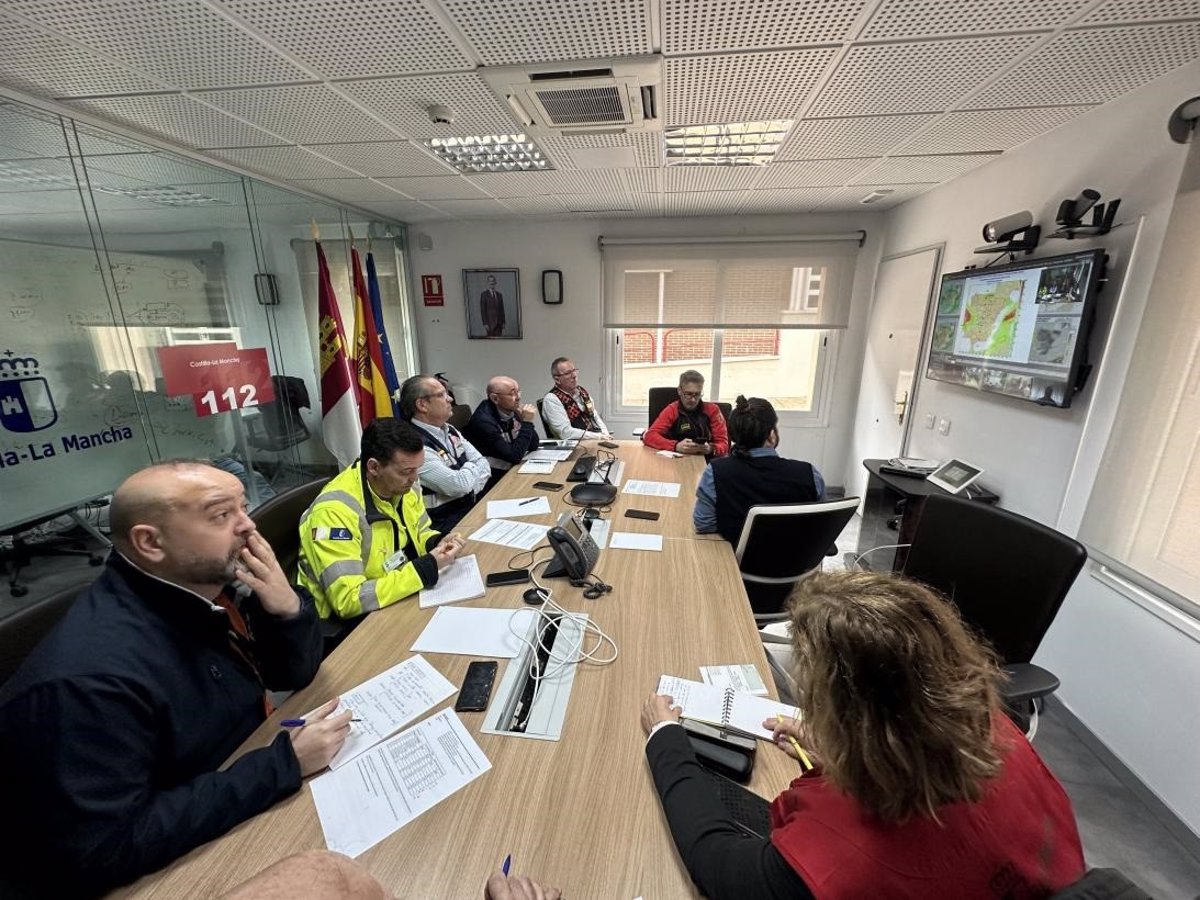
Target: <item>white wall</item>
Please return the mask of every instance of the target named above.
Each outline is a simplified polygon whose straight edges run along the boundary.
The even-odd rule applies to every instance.
[[[830,484],[841,484],[862,351],[863,328],[880,247],[882,215],[877,213],[796,216],[721,217],[676,219],[616,219],[576,222],[523,222],[425,223],[411,227],[412,284],[421,362],[426,371],[446,371],[455,381],[471,383],[480,395],[489,376],[505,373],[520,381],[524,400],[531,403],[552,387],[548,364],[557,356],[570,356],[581,369],[580,382],[597,397],[603,396],[602,363],[606,351],[600,313],[601,260],[597,242],[599,236],[630,236],[837,233],[865,230],[869,236],[858,257],[849,330],[840,335],[827,426],[783,428],[782,451],[790,456],[808,459],[820,468]],[[523,340],[467,340],[461,269],[489,267],[520,268]],[[545,306],[540,299],[540,272],[550,267],[564,272],[564,303],[560,306]],[[445,287],[445,307],[422,306],[420,275],[442,274]],[[627,436],[645,420],[625,421],[604,416],[617,433]],[[418,250],[420,233],[433,239],[433,250]]]
[[[1118,249],[1117,276],[1102,296],[1105,309],[1091,348],[1099,370],[1070,411],[1059,411],[923,379],[916,409],[917,425],[910,453],[943,458],[957,454],[986,468],[985,483],[999,492],[1005,507],[1073,533],[1092,487],[1097,461],[1107,437],[1187,149],[1168,140],[1165,122],[1175,106],[1199,93],[1200,61],[1038,138],[982,168],[888,213],[885,255],[945,240],[947,272],[969,265],[983,222],[1027,208],[1038,222],[1051,226],[1058,202],[1085,187],[1099,189],[1104,199],[1123,198],[1118,220],[1130,224],[1098,240],[1096,245]],[[1060,698],[1195,833],[1200,834],[1200,783],[1189,760],[1196,735],[1200,735],[1200,636],[1194,622],[1184,619],[1151,596],[1135,602],[1128,591],[1117,591],[1090,562],[1068,597],[1035,660],[1061,677]],[[953,420],[946,439],[922,428],[921,419],[929,411]],[[1039,256],[1070,251],[1081,244],[1051,240],[1038,249]]]

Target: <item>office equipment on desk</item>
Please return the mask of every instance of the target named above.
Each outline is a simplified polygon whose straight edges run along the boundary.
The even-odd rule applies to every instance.
[[[621,549],[662,552],[663,547],[663,536],[659,534],[645,534],[625,532],[613,532],[609,542],[609,548],[614,550]]]
[[[328,849],[356,857],[490,769],[491,764],[453,711],[447,708],[357,757],[350,766],[321,775],[311,781],[311,792]]]
[[[346,709],[354,710],[356,724],[351,729],[342,747],[328,765],[335,770],[385,739],[409,722],[428,711],[454,693],[455,686],[422,657],[415,655],[353,688],[341,692],[338,706],[331,715],[337,715]],[[304,715],[303,719],[311,719],[316,709]]]
[[[486,577],[486,587],[494,587],[525,583],[529,581],[530,575],[528,568],[518,568],[489,573]]]
[[[604,483],[619,486],[625,470],[625,461],[615,458],[602,461],[595,464],[591,473],[587,479],[587,483]]]
[[[521,652],[522,645],[517,635],[526,628],[523,618],[532,612],[524,609],[439,607],[410,649],[416,652],[445,653],[482,657],[513,658]]]
[[[499,500],[487,500],[486,513],[489,519],[549,514],[551,510],[548,500],[545,496],[538,496]]]
[[[676,706],[681,708],[683,717],[699,721],[761,740],[773,741],[773,730],[762,725],[765,720],[775,720],[778,715],[800,719],[800,711],[795,707],[769,699],[664,674],[660,679],[655,693],[672,696]]]
[[[557,462],[556,460],[542,459],[534,459],[528,456],[521,466],[517,470],[519,474],[531,474],[544,475],[552,473]]]
[[[957,494],[966,491],[969,497],[969,486],[982,474],[983,470],[960,459],[952,458],[928,475],[928,481],[951,494]]]
[[[759,696],[768,696],[768,688],[753,664],[736,664],[738,665],[700,666],[700,672],[703,682],[719,688],[728,688],[738,692],[747,693]]]
[[[679,483],[631,479],[624,484],[623,493],[633,495],[655,496],[673,498],[679,498],[681,486]]]
[[[940,466],[940,461],[911,457],[893,457],[880,465],[880,470],[885,473],[924,479]]]
[[[526,644],[519,655],[508,665],[480,731],[485,733],[557,741],[561,735],[577,666],[570,658],[582,646],[587,614],[541,616],[535,614],[526,633]]]
[[[483,711],[487,708],[498,666],[496,661],[475,660],[469,664],[454,706],[455,711]]]
[[[570,500],[577,505],[592,506],[608,506],[616,499],[617,489],[614,485],[603,483],[587,483],[578,485],[571,490],[569,494]]]
[[[599,547],[582,521],[582,517],[573,515],[568,512],[560,515],[556,527],[546,534],[555,552],[554,559],[548,564],[542,575],[547,578],[567,577],[574,581],[581,581],[589,575],[597,562],[599,554]]]
[[[596,465],[596,455],[585,454],[578,459],[574,464],[571,470],[566,477],[566,480],[570,482],[584,482],[588,481]]]
[[[530,522],[516,522],[505,519],[491,519],[469,536],[468,540],[484,542],[526,550],[531,550],[544,539],[549,526]]]
[[[419,597],[419,608],[426,608],[478,598],[485,594],[485,588],[475,554],[460,557],[439,572],[438,582],[433,587],[421,589]]]
[[[592,540],[596,545],[598,550],[602,550],[606,547],[611,528],[611,520],[596,517],[589,520],[586,518],[584,524]]]

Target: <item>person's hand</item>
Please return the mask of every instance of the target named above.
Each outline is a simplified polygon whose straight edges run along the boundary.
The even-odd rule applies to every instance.
[[[289,732],[293,750],[299,763],[302,777],[306,777],[327,767],[332,758],[342,747],[348,735],[353,714],[349,709],[331,717],[341,698],[334,698],[305,718],[305,725]]]
[[[246,547],[242,549],[235,563],[235,577],[255,592],[265,612],[278,616],[289,617],[299,614],[301,606],[300,598],[282,570],[269,543],[256,531],[249,535]]]
[[[673,698],[668,695],[660,695],[652,692],[644,703],[641,713],[641,724],[647,735],[658,724],[665,721],[680,722],[682,710],[674,704]]]
[[[449,534],[429,553],[437,562],[439,570],[444,569],[455,561],[463,546],[461,536],[454,534]]]
[[[687,455],[695,455],[703,452],[703,444],[698,444],[689,438],[686,438],[677,442],[675,451]]]
[[[787,754],[795,759],[800,760],[793,741],[800,745],[807,755],[811,762],[813,754],[807,742],[808,736],[801,720],[788,717],[768,718],[762,722],[762,728],[772,730],[772,741]]]
[[[562,894],[558,888],[544,887],[525,876],[518,875],[506,876],[500,870],[490,876],[486,884],[484,896],[485,900],[560,900]]]
[[[521,406],[518,412],[522,421],[527,422],[533,422],[537,413],[534,405],[530,404],[526,404]]]

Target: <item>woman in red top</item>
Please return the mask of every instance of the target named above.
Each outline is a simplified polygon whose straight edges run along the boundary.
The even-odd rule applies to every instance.
[[[794,756],[793,737],[817,765],[772,802],[770,839],[744,836],[729,819],[691,751],[669,697],[651,695],[643,709],[641,722],[650,735],[646,750],[672,834],[689,874],[710,900],[753,897],[826,898],[1043,898],[1081,878],[1085,866],[1075,822],[1066,793],[1000,708],[996,684],[1000,675],[994,656],[969,635],[952,605],[924,586],[888,573],[815,574],[798,585],[790,604],[799,705],[806,711],[803,722],[763,723],[776,731],[777,745]]]

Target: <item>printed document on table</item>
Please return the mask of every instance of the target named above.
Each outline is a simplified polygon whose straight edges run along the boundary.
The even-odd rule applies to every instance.
[[[553,461],[557,462],[569,459],[574,449],[539,449],[529,453],[526,457],[527,460],[540,461]]]
[[[737,692],[749,693],[759,696],[768,696],[768,688],[753,664],[737,664],[720,666],[700,666],[700,673],[704,683],[723,688],[729,688]]]
[[[624,549],[654,551],[663,551],[663,536],[658,534],[644,534],[625,532],[612,532],[609,543],[609,549]]]
[[[623,493],[629,494],[677,498],[680,493],[681,484],[679,483],[639,480],[631,479],[626,482],[623,488]]]
[[[548,474],[552,473],[557,462],[556,460],[527,459],[518,470],[518,474]]]
[[[491,768],[491,764],[453,711],[447,708],[355,758],[351,765],[311,780],[311,791],[328,848],[355,858]]]
[[[468,539],[526,550],[530,550],[543,540],[550,526],[542,524],[519,522],[503,519],[493,519],[488,521],[479,529],[470,535]]]
[[[488,501],[486,509],[488,520],[513,516],[519,517],[524,516],[546,514],[552,512],[548,500],[545,496],[538,496]]]
[[[339,705],[332,716],[349,708],[360,721],[352,723],[346,741],[330,763],[330,769],[336,769],[391,735],[401,727],[455,693],[456,687],[421,656],[415,655],[352,689],[341,692]]]
[[[534,611],[527,608],[518,609],[439,607],[411,648],[415,652],[448,653],[493,658],[515,658],[524,646],[514,631],[523,636],[528,629]]]
[[[427,608],[477,598],[485,595],[485,586],[475,554],[470,554],[459,558],[439,572],[438,581],[434,587],[422,589],[419,596],[419,608]]]

